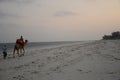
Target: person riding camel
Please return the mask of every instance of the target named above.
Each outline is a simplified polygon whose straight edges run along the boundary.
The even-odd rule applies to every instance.
[[[18,53],[23,53],[22,55],[24,55],[25,51],[24,46],[27,44],[28,40],[25,40],[25,42],[22,36],[21,35],[20,39],[17,39],[16,42],[15,47],[14,45],[13,57],[15,57],[15,51],[17,51],[18,56],[22,56]],[[20,51],[21,52],[19,52],[19,51]],[[24,52],[22,52],[22,51],[23,51]]]
[[[18,38],[16,41],[16,44],[19,44],[24,46],[24,40],[22,35],[19,40]]]

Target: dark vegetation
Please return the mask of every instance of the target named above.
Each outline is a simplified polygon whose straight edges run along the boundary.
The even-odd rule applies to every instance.
[[[105,35],[103,36],[103,40],[116,40],[120,39],[120,31],[116,31],[116,32],[111,33],[111,35]]]

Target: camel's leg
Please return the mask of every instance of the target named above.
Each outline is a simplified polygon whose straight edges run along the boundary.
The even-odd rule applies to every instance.
[[[20,47],[19,51],[20,49],[19,53],[20,51],[19,56],[22,56],[22,49]]]
[[[19,49],[17,49],[17,53],[20,58],[19,52]]]
[[[23,46],[23,55],[24,57],[25,50]]]
[[[20,53],[22,53],[22,49],[20,49]]]

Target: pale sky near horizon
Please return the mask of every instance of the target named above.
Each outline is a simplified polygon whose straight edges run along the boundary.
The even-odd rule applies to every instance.
[[[57,41],[72,41],[91,40],[97,40],[101,39],[104,34],[108,34],[108,35],[115,31],[120,31],[120,0],[0,0],[0,43],[3,42],[13,42],[22,35],[26,40],[27,38],[30,42],[34,42]]]

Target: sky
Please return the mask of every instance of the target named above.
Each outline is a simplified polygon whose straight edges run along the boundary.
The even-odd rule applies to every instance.
[[[111,34],[111,32],[118,31],[120,30],[120,0],[0,0],[0,43],[13,42],[15,42],[18,37],[19,39],[21,35],[30,42],[42,42],[61,41],[74,41],[93,40],[97,40],[102,39],[102,36],[106,34]]]

